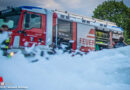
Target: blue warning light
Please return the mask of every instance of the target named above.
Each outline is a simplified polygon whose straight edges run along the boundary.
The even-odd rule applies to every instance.
[[[32,6],[20,6],[20,8],[31,9],[41,9],[43,8]]]

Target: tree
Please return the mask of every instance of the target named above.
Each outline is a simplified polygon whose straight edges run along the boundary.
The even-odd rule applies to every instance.
[[[130,40],[130,26],[129,28],[130,24],[130,8],[129,8],[124,4],[123,0],[121,1],[111,0],[107,0],[109,1],[104,1],[101,5],[97,6],[98,7],[94,10],[93,14],[94,13],[93,17],[96,18],[109,21],[114,22],[120,27],[122,27],[125,31],[124,30],[125,34],[125,40],[127,41],[129,37]],[[130,42],[129,43],[130,45]]]

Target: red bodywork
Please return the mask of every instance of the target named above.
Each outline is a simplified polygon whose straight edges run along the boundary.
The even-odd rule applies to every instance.
[[[72,36],[73,41],[74,41],[72,45],[72,49],[75,50],[77,49],[77,23],[75,22],[72,23],[72,27],[73,33],[72,34],[73,38]]]
[[[32,12],[26,10],[22,10],[21,13],[18,25],[16,29],[12,30],[11,38],[9,47],[12,48],[16,48],[13,46],[15,41],[15,37],[19,37],[19,40],[15,43],[18,43],[18,47],[17,48],[31,47],[35,42],[36,47],[38,45],[46,45],[46,33],[47,35],[46,31],[47,25],[46,26],[47,22],[47,16],[45,14],[41,14]],[[37,28],[25,29],[25,30],[23,29],[24,19],[25,12],[31,14],[35,14],[41,16],[41,28]],[[77,49],[77,44],[78,46],[77,41],[78,43],[77,39],[78,41],[77,36],[77,24],[79,23],[75,22],[72,22],[72,41],[73,39],[72,49],[75,50]],[[95,50],[95,47],[91,47],[92,46],[94,46],[95,42],[95,40],[86,40],[85,42],[84,37],[82,40],[82,38],[80,39],[81,43],[80,41],[81,44],[85,43],[86,45],[90,45],[90,47],[86,47],[82,46],[79,49],[84,52],[88,52],[90,50]],[[49,37],[53,37],[52,38],[52,42],[55,42],[53,39],[54,39],[53,36],[57,26],[57,22],[58,18],[57,13],[53,13],[53,19],[52,23],[53,21],[52,27],[53,25],[52,36]],[[95,39],[95,30],[93,29],[89,31],[89,35],[86,36],[86,37],[91,39]],[[26,32],[26,36],[24,33],[20,33],[18,32],[22,31]],[[26,41],[29,44],[25,45]],[[53,46],[53,43],[52,44],[51,46]],[[33,37],[33,41],[32,39]]]
[[[95,33],[95,30],[93,29],[91,29],[89,33],[89,35],[87,35],[87,38],[91,38],[93,40],[84,39],[80,38],[80,43],[87,44],[85,45],[95,46],[95,35],[94,37]],[[87,47],[81,46],[80,51],[85,52],[94,51],[95,49],[95,47]],[[92,35],[94,36],[91,36]]]
[[[3,82],[3,78],[1,76],[0,79],[0,83]]]
[[[38,44],[41,45],[45,45],[46,43],[46,32],[45,34],[46,30],[46,15],[42,14],[37,14],[36,12],[36,14],[42,16],[41,17],[41,28],[32,28],[28,30],[23,30],[24,15],[24,11],[25,12],[32,14],[35,14],[35,13],[26,11],[27,10],[22,10],[20,18],[18,25],[18,27],[14,30],[12,30],[12,33],[10,43],[10,48],[13,47],[14,40],[15,36],[19,36],[20,37],[20,41],[18,42],[19,44],[19,48],[24,47],[25,47],[25,42],[29,42],[28,43],[27,47],[31,47],[32,45],[32,44],[36,43],[37,46]],[[26,37],[24,34],[18,33],[20,31],[25,31],[26,33]],[[39,42],[39,39],[43,40],[41,41],[43,42]],[[30,39],[33,38],[33,41]]]

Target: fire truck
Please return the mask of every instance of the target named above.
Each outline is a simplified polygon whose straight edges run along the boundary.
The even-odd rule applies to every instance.
[[[12,49],[22,49],[26,47],[32,47],[32,45],[38,46],[42,49],[49,48],[53,48],[57,47],[61,44],[63,44],[67,45],[70,49],[75,50],[77,49],[83,52],[85,52],[97,50],[101,48],[112,48],[113,43],[118,41],[119,37],[123,37],[123,29],[117,26],[115,23],[94,18],[89,18],[89,17],[76,14],[65,11],[57,10],[51,10],[43,8],[30,6],[20,6],[22,7],[11,8],[6,10],[2,10],[0,13],[0,28],[3,24],[8,25],[8,26],[11,32],[9,48]]]

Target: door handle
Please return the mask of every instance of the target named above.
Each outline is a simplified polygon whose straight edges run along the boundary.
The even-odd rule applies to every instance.
[[[39,38],[39,42],[42,42],[42,38]]]
[[[18,30],[17,33],[22,34],[24,34],[24,36],[27,36],[27,32],[20,30]]]
[[[20,30],[18,30],[17,33],[21,34],[23,32]]]

